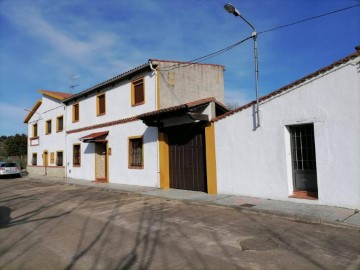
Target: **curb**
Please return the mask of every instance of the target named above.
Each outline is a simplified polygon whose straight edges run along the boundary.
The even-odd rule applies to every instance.
[[[208,205],[220,207],[227,209],[231,209],[242,212],[247,213],[257,214],[291,220],[296,222],[303,223],[318,225],[325,225],[334,227],[338,227],[347,229],[351,229],[360,231],[360,227],[355,225],[349,224],[344,223],[340,221],[327,220],[316,217],[306,215],[292,214],[281,212],[262,209],[257,209],[239,206],[237,205],[228,205],[216,203],[216,201],[200,201],[188,199],[172,198],[165,197],[160,195],[148,194],[142,191],[143,192],[130,191],[121,189],[117,189],[110,187],[105,187],[80,183],[73,183],[66,179],[62,180],[59,179],[51,180],[33,177],[28,175],[21,178],[25,180],[30,180],[34,182],[51,182],[59,184],[79,187],[83,187],[102,190],[113,192],[128,194],[136,194],[145,196],[161,198],[169,200],[178,201],[195,204],[204,205]],[[158,190],[155,188],[151,190]]]

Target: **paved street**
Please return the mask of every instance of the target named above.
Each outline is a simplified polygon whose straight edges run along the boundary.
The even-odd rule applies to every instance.
[[[241,211],[230,207],[187,202],[138,194],[107,190],[91,187],[85,187],[25,179],[0,179],[0,221],[4,225],[0,229],[0,269],[360,269],[360,234],[358,230],[315,224],[302,223],[284,219]],[[11,221],[5,225],[6,214],[11,211]]]

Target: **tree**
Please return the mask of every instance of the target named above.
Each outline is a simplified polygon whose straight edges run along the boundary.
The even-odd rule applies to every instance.
[[[237,102],[227,102],[225,105],[227,106],[229,110],[233,110],[236,109],[240,107],[240,104]]]
[[[15,156],[20,157],[22,163],[23,156],[26,156],[27,154],[27,136],[24,134],[21,135],[17,134],[14,136],[8,136],[4,144],[6,152],[7,152],[7,156]]]

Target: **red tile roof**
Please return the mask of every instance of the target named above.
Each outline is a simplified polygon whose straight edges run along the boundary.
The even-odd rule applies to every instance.
[[[225,110],[228,111],[227,107],[221,103],[217,101],[214,97],[208,97],[210,98],[206,98],[180,105],[175,106],[154,111],[138,115],[133,117],[125,118],[113,121],[103,123],[85,127],[80,128],[67,131],[67,134],[77,133],[80,132],[90,130],[122,124],[138,121],[144,118],[152,116],[157,116],[161,114],[165,114],[170,112],[181,111],[179,110],[190,108],[201,105],[211,102],[213,102]]]
[[[65,100],[65,99],[70,97],[74,94],[68,93],[59,92],[53,91],[43,90],[39,90],[37,91],[45,95],[49,96],[58,100],[61,101]]]
[[[201,65],[214,66],[218,66],[224,68],[226,67],[224,65],[216,64],[212,64],[196,62],[188,61],[181,61],[169,60],[153,59],[149,59],[149,61],[156,62],[171,63],[175,63],[180,65],[184,64],[185,65]]]
[[[78,139],[82,141],[89,140],[93,140],[100,137],[108,134],[110,132],[108,131],[102,131],[104,132],[100,132],[92,133],[88,135],[84,136],[80,138]]]
[[[311,79],[332,69],[349,61],[354,59],[359,56],[360,56],[360,45],[355,48],[356,50],[357,51],[331,64],[312,73],[283,87],[266,95],[259,98],[259,102],[261,102],[271,98],[280,94],[306,81]],[[256,100],[254,100],[249,103],[222,115],[213,119],[212,118],[212,122],[215,122],[223,119],[234,114],[239,112],[256,104]]]

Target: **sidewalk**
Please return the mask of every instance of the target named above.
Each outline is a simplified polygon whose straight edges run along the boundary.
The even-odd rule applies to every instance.
[[[231,207],[241,211],[252,212],[280,217],[308,223],[323,224],[360,229],[360,214],[358,210],[329,206],[305,204],[300,203],[272,200],[223,194],[211,195],[205,193],[199,192],[175,189],[161,189],[153,187],[149,187],[110,183],[98,183],[85,180],[66,178],[61,178],[33,175],[29,175],[22,178],[37,181],[52,181],[57,183],[81,186],[92,187],[109,190],[114,190],[121,192],[135,193],[150,196],[154,196],[197,203],[217,205]]]

